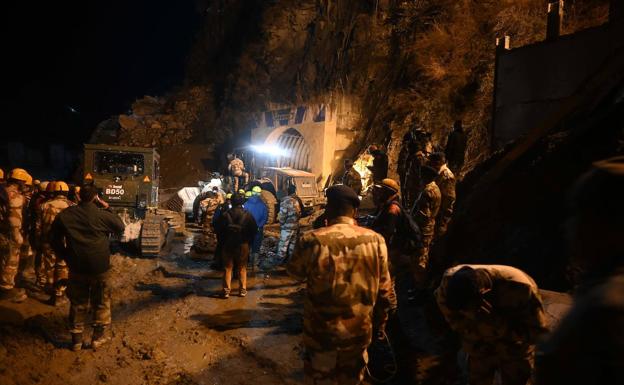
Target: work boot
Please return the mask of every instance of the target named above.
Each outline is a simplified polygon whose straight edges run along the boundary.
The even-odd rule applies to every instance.
[[[83,341],[83,337],[82,333],[73,333],[71,334],[72,338],[72,345],[71,350],[75,352],[79,351],[82,349]]]
[[[226,289],[224,289],[222,293],[222,298],[226,299],[229,298],[230,294],[230,291]]]
[[[240,289],[240,291],[239,296],[241,297],[245,297],[247,294],[247,290],[245,289]]]
[[[97,349],[111,340],[111,335],[107,332],[105,327],[101,326],[96,326],[94,328],[91,345],[94,350],[98,350]]]
[[[19,303],[25,301],[27,298],[26,292],[23,289],[19,288],[13,288],[11,289],[0,289],[0,300],[7,300],[15,303]]]

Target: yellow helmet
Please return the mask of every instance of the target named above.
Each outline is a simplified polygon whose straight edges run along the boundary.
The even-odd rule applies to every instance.
[[[246,198],[250,198],[252,195],[252,191],[247,191],[246,190],[245,195]]]
[[[227,193],[226,195],[226,199],[231,199],[232,195],[232,193]]]
[[[253,194],[256,195],[260,195],[262,190],[260,186],[254,186],[252,189]]]
[[[69,192],[69,186],[63,181],[57,181],[54,183],[54,187],[53,191],[56,192]]]
[[[243,194],[244,195],[245,194],[245,190],[243,189],[239,189],[238,192],[239,194]]]
[[[49,182],[47,181],[42,181],[39,185],[40,192],[41,191],[47,191],[47,187],[49,184]]]
[[[10,171],[9,178],[12,179],[18,180],[27,183],[29,180],[31,184],[32,182],[32,178],[27,172],[27,171],[21,168],[16,168]]]

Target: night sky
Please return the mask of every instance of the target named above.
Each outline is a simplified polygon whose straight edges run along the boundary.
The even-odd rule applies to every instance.
[[[58,142],[77,145],[86,141],[97,124],[111,115],[126,112],[134,100],[147,94],[156,95],[162,94],[183,83],[185,66],[202,17],[193,0],[87,0],[77,1],[11,2],[3,6],[2,19],[3,76],[2,93],[2,139],[38,143]]]

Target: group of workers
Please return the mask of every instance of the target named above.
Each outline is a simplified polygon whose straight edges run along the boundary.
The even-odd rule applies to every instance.
[[[66,293],[70,302],[69,320],[72,336],[72,350],[82,349],[82,335],[87,316],[90,308],[94,310],[94,330],[91,345],[96,348],[110,339],[110,334],[105,331],[110,322],[110,289],[108,283],[108,273],[110,266],[109,234],[122,234],[125,226],[118,216],[108,211],[100,210],[95,204],[108,209],[108,204],[99,198],[97,188],[91,184],[70,187],[65,181],[35,181],[25,169],[15,168],[5,178],[4,171],[0,169],[0,299],[15,302],[22,302],[28,298],[27,292],[35,296],[39,293],[49,294],[48,304],[58,306],[67,302]]]

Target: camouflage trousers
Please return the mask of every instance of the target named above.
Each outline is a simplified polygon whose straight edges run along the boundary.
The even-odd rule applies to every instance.
[[[42,262],[40,274],[41,279],[44,280],[43,285],[54,289],[56,295],[61,296],[64,294],[66,287],[59,282],[67,280],[69,276],[69,271],[65,261],[58,258],[49,243],[44,243],[42,246]]]
[[[23,279],[33,281],[36,279],[35,261],[35,252],[29,240],[29,237],[25,236],[24,241],[20,249],[20,267],[21,271],[20,276]]]
[[[365,368],[368,361],[368,356],[367,349],[359,347],[358,348],[331,350],[326,351],[311,349],[310,347],[306,347],[304,359],[304,384],[309,385],[353,385],[360,384],[364,378]]]
[[[217,238],[211,224],[212,220],[212,216],[205,216],[202,226],[202,232],[200,236],[196,238],[195,247],[198,252],[207,253],[215,253],[217,246]]]
[[[69,315],[70,333],[82,333],[90,308],[94,314],[93,326],[108,326],[111,322],[111,302],[110,273],[90,276],[70,273],[69,282],[67,293],[71,303]]]
[[[502,385],[529,385],[534,366],[534,346],[512,346],[502,345],[492,346],[482,351],[469,353],[469,381],[470,385],[492,385],[497,371],[500,376]]]
[[[15,285],[15,279],[19,266],[20,258],[21,244],[15,242],[15,241],[7,239],[5,236],[1,236],[0,239],[1,256],[0,265],[0,288],[5,289],[12,289]]]
[[[223,285],[224,292],[230,293],[231,289],[231,283],[233,268],[236,267],[238,272],[239,282],[239,289],[243,289],[246,290],[247,272],[247,264],[250,251],[250,245],[244,242],[239,245],[231,245],[225,244],[221,251],[224,268]]]
[[[277,252],[277,257],[281,259],[282,262],[285,262],[289,260],[293,253],[296,245],[299,232],[298,228],[293,229],[282,229],[280,232],[280,238],[278,243]]]
[[[414,281],[416,288],[422,289],[425,287],[427,278],[427,271],[429,263],[429,253],[430,245],[432,240],[432,236],[423,236],[422,245],[412,257],[411,264],[411,269]]]

